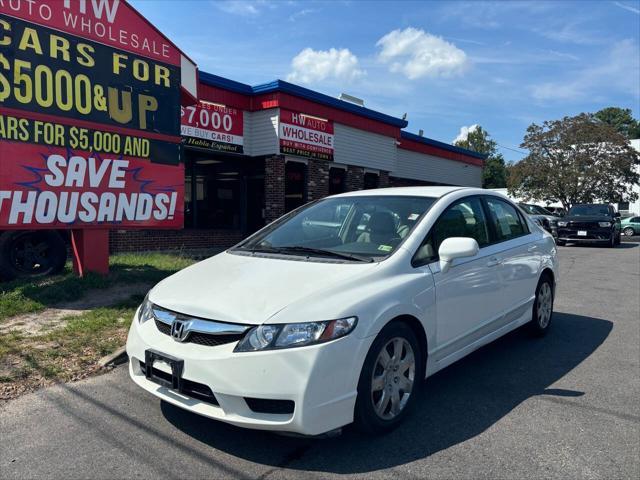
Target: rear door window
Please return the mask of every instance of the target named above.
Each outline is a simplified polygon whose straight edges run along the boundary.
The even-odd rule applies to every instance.
[[[490,197],[486,197],[486,203],[488,208],[490,219],[497,242],[505,241],[525,235],[529,233],[528,227],[522,217],[514,207],[508,203],[499,199]]]

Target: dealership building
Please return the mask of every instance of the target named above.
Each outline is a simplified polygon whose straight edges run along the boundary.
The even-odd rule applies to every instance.
[[[184,230],[111,230],[110,251],[190,249],[204,251],[229,247],[257,229],[302,204],[333,194],[355,190],[414,185],[452,185],[481,187],[484,155],[405,131],[408,121],[366,108],[358,99],[345,95],[338,99],[280,80],[256,86],[252,86],[200,71],[198,88],[199,104],[191,105],[185,101],[182,106],[181,129],[184,147],[182,160],[185,173]]]

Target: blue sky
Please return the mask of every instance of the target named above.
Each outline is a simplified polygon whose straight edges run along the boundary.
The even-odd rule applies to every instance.
[[[558,1],[443,2],[287,1],[264,0],[244,1],[172,1],[132,0],[135,7],[198,63],[201,70],[253,85],[281,78],[336,96],[344,92],[363,98],[366,106],[398,117],[407,112],[410,131],[424,130],[426,136],[451,143],[465,127],[480,123],[503,148],[506,160],[519,160],[523,155],[519,147],[528,124],[612,106],[631,108],[637,118],[640,114],[640,0],[562,2]]]

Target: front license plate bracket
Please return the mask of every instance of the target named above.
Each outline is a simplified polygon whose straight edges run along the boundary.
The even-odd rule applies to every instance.
[[[182,376],[184,365],[184,361],[173,356],[150,349],[145,351],[145,374],[146,378],[165,387],[180,391],[182,390]],[[158,375],[154,375],[153,370],[153,365],[155,361],[161,361],[169,365],[171,369],[171,379],[164,378]]]

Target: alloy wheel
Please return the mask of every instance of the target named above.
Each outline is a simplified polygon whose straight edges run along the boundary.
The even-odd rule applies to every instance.
[[[545,281],[540,287],[537,299],[537,319],[539,326],[543,329],[547,327],[550,321],[552,310],[552,295],[551,286]]]
[[[628,227],[624,229],[623,232],[625,236],[633,236],[635,233],[633,228],[629,227]]]
[[[414,386],[416,366],[415,356],[412,346],[404,337],[394,337],[387,342],[378,355],[373,369],[371,387],[371,394],[374,410],[380,419],[391,420],[398,416],[406,406]]]

